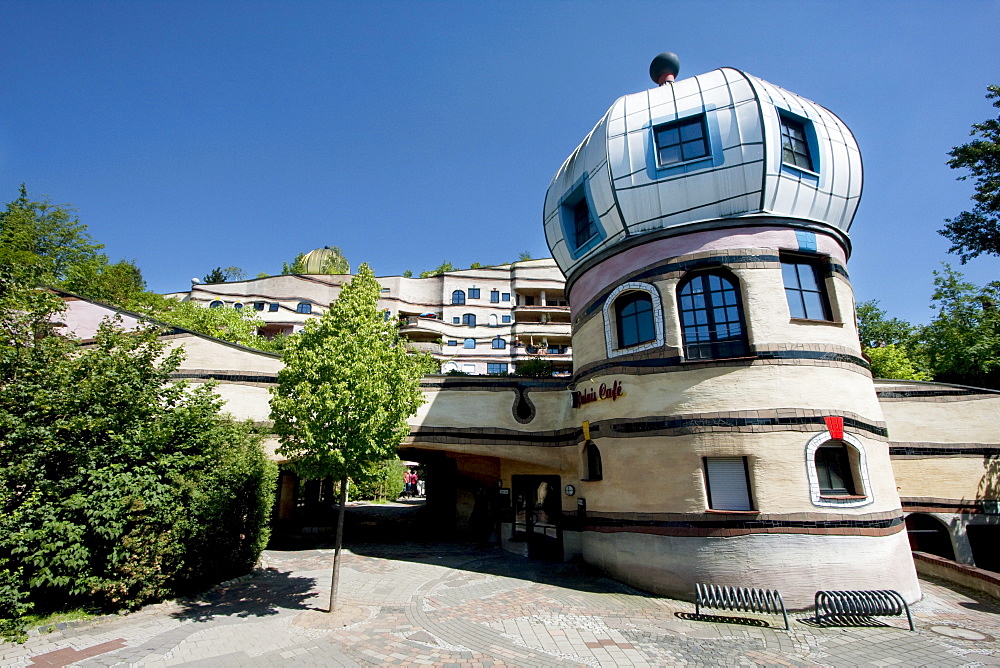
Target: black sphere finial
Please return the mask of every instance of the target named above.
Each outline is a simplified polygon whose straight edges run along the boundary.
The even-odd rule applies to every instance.
[[[678,56],[674,53],[670,52],[663,52],[656,56],[652,61],[649,68],[649,74],[654,83],[661,85],[669,81],[673,81],[675,77],[679,74],[680,65]]]

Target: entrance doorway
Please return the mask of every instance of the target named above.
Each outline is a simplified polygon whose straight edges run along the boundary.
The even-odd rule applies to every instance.
[[[561,526],[561,484],[559,476],[549,475],[513,475],[512,482],[514,519],[513,539],[527,541],[529,558],[551,561],[561,561],[563,557]]]

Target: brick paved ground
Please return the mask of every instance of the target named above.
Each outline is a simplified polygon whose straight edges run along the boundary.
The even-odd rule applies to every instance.
[[[1000,608],[993,602],[923,580],[924,599],[913,607],[918,632],[908,632],[904,618],[888,618],[844,628],[816,626],[805,613],[793,615],[792,632],[784,631],[780,617],[751,615],[704,620],[693,617],[693,604],[650,596],[572,565],[532,562],[494,550],[479,550],[457,545],[404,543],[395,545],[359,544],[345,554],[341,588],[343,610],[331,615],[320,611],[328,599],[330,550],[267,551],[268,567],[245,581],[211,591],[200,600],[152,605],[135,613],[32,637],[24,645],[0,644],[0,664],[8,666],[168,666],[363,666],[380,665],[485,666],[603,666],[694,665],[730,666],[891,665],[976,666],[1000,664]]]

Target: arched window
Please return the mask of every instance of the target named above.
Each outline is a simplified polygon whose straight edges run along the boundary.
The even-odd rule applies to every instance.
[[[846,432],[838,432],[835,436],[828,430],[815,435],[807,444],[805,453],[811,500],[814,506],[835,507],[857,507],[871,504],[874,500],[868,475],[865,448],[857,438]]]
[[[497,337],[492,340],[492,349],[506,349],[506,341],[501,337]]]
[[[951,560],[956,559],[950,533],[946,525],[932,515],[917,513],[906,516],[905,525],[911,550],[925,552]]]
[[[476,327],[476,318],[475,314],[469,313],[462,316],[462,324],[471,327]]]
[[[729,358],[745,356],[747,350],[745,325],[737,279],[721,272],[697,273],[681,283],[678,291],[680,315],[685,358],[691,360]]]
[[[615,310],[618,339],[618,348],[624,348],[655,340],[656,336],[654,323],[652,298],[646,291],[633,291],[625,293],[616,299],[614,306]]]
[[[463,305],[466,303],[465,292],[461,290],[455,290],[452,294],[452,305]]]
[[[603,470],[600,450],[593,441],[589,440],[584,443],[585,470],[583,480],[596,481],[603,479]]]
[[[464,341],[464,348],[469,349],[474,349],[476,346],[476,340],[473,338],[466,338]]]
[[[499,323],[498,322],[498,318],[496,314],[490,314],[489,317],[489,326],[492,327],[497,327]]]
[[[607,354],[609,358],[636,353],[662,346],[664,342],[663,310],[658,289],[651,284],[639,282],[626,282],[615,288],[608,296],[602,308],[604,320]]]
[[[233,304],[233,308],[238,311],[243,309],[244,305],[242,302],[236,302]]]
[[[310,314],[312,311],[312,307],[311,303],[305,302],[299,302],[296,309],[297,313],[306,314]]]
[[[855,486],[851,469],[850,459],[847,447],[843,442],[830,440],[817,447],[814,457],[814,462],[818,478],[820,494],[824,496],[843,496],[855,494]]]
[[[219,308],[225,305],[223,302],[219,300],[214,300],[209,304],[209,308]]]

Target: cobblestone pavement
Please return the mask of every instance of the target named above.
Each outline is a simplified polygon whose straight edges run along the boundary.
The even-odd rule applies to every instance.
[[[924,599],[913,607],[917,633],[908,632],[904,617],[859,620],[855,626],[820,626],[806,613],[792,613],[792,630],[786,633],[780,618],[766,615],[696,618],[690,603],[654,597],[568,564],[536,563],[495,550],[480,550],[458,545],[404,543],[396,545],[357,545],[344,553],[340,595],[343,609],[333,614],[322,613],[328,599],[331,550],[271,551],[264,553],[269,567],[240,582],[218,587],[196,601],[176,601],[147,607],[137,612],[31,637],[24,645],[0,644],[0,664],[7,666],[167,666],[363,666],[380,665],[487,666],[591,666],[706,665],[716,666],[895,665],[976,666],[1000,664],[1000,608],[994,602],[923,580]]]

